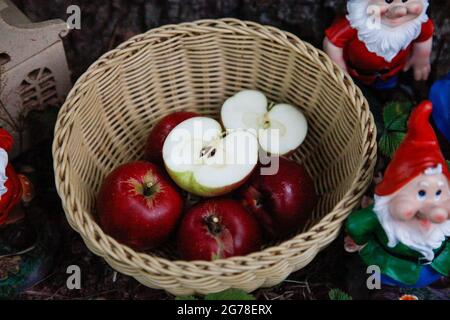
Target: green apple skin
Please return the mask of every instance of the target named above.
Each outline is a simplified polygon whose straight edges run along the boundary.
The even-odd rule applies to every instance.
[[[210,188],[200,185],[195,179],[192,172],[176,172],[171,170],[165,165],[167,171],[169,175],[172,179],[179,187],[188,192],[195,195],[203,197],[214,197],[224,195],[238,188],[246,182],[251,175],[253,171],[251,172],[239,182],[219,188]]]

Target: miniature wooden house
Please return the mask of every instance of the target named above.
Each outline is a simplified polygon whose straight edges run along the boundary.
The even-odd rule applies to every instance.
[[[11,156],[16,155],[27,148],[30,144],[32,133],[28,130],[26,118],[29,112],[33,110],[42,110],[47,107],[53,107],[60,106],[64,100],[67,93],[71,86],[70,75],[61,38],[68,34],[67,24],[61,20],[52,20],[33,24],[10,0],[0,0],[0,127],[3,127],[13,134],[16,144]],[[40,137],[33,137],[33,143]]]

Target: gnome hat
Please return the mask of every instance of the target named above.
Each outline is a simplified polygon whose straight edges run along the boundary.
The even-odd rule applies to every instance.
[[[450,179],[450,176],[446,162],[441,152],[437,138],[433,129],[429,122],[429,118],[432,112],[432,103],[429,101],[424,101],[418,106],[412,112],[408,122],[408,131],[404,140],[398,148],[386,170],[382,181],[375,187],[375,194],[379,196],[385,196],[390,195],[402,188],[402,187],[429,168],[434,168],[441,164],[442,168],[442,173]]]
[[[3,149],[7,152],[11,151],[14,142],[12,136],[5,130],[1,128],[0,129],[0,148]]]
[[[9,214],[21,199],[22,193],[22,188],[20,180],[13,168],[8,162],[8,157],[7,153],[11,150],[14,141],[11,135],[4,129],[0,128],[0,226],[7,220]]]

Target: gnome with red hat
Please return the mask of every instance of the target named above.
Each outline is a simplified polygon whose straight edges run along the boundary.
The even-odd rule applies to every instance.
[[[408,123],[408,133],[387,168],[382,181],[375,187],[375,205],[351,214],[346,224],[347,231],[355,243],[360,246],[360,256],[367,265],[377,265],[381,270],[383,284],[416,287],[426,286],[450,274],[450,244],[448,240],[450,233],[450,188],[449,184],[450,174],[445,160],[440,150],[436,136],[429,122],[432,106],[430,102],[425,101],[413,110]]]
[[[430,72],[430,59],[432,47],[432,38],[434,29],[433,22],[427,17],[428,0],[348,0],[347,5],[348,14],[344,17],[339,18],[326,31],[326,36],[324,40],[324,50],[333,60],[353,77],[362,83],[381,90],[394,88],[397,83],[399,73],[412,68],[414,72],[414,78],[418,81],[427,79]]]
[[[28,179],[24,176],[17,174],[12,166],[8,161],[8,153],[11,149],[13,145],[13,137],[5,130],[0,127],[0,227],[5,224],[13,212],[20,210],[19,204],[22,199],[26,202],[30,200],[32,196],[31,185]]]

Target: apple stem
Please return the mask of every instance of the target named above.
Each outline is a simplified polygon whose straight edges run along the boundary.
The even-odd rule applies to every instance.
[[[220,234],[222,230],[222,226],[220,224],[220,219],[215,215],[211,215],[205,218],[205,220],[206,226],[207,224],[208,229],[211,234],[216,235]]]
[[[143,190],[143,195],[146,197],[148,197],[152,195],[156,192],[158,187],[158,183],[153,184],[149,183],[145,184]]]

